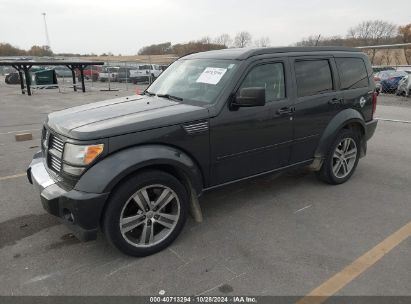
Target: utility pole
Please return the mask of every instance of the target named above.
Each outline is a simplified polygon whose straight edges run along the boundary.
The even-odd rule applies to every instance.
[[[315,44],[315,46],[318,46],[321,36],[321,34],[319,34]]]
[[[46,19],[46,14],[44,11],[42,14],[43,16],[45,29],[46,41],[48,47],[51,48],[50,43],[48,31]]]

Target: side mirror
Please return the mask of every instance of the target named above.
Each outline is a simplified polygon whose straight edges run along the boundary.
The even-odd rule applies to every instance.
[[[234,101],[232,102],[232,106],[239,107],[247,107],[264,106],[266,97],[265,94],[265,88],[261,87],[250,87],[248,88],[244,88],[240,90],[240,94],[236,96]]]

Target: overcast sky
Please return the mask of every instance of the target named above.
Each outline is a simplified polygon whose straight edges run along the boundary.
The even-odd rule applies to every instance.
[[[227,33],[233,36],[240,31],[249,31],[255,39],[268,35],[273,46],[289,45],[312,34],[333,35],[345,35],[350,27],[368,19],[380,19],[401,25],[411,23],[411,0],[388,1],[384,0],[287,0],[201,0],[119,0],[115,1],[105,0],[0,0],[0,42],[7,42],[26,49],[33,45],[42,45],[46,44],[42,12],[46,12],[51,46],[54,52],[95,53],[111,52],[115,54],[134,54],[145,45],[170,41],[174,43],[185,42],[207,36],[215,37],[222,33]]]

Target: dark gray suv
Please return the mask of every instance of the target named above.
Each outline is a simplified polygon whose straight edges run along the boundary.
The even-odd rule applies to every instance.
[[[348,180],[354,172],[360,158],[366,154],[367,142],[374,133],[377,123],[373,118],[376,107],[376,97],[372,69],[367,56],[357,49],[331,47],[290,48],[230,49],[193,54],[176,60],[142,95],[120,98],[79,106],[50,114],[44,124],[40,151],[35,156],[27,172],[29,181],[38,188],[43,206],[50,213],[63,219],[83,241],[95,239],[100,228],[114,246],[129,255],[142,256],[158,252],[170,244],[182,230],[190,207],[198,211],[198,198],[203,192],[231,183],[264,174],[307,166],[316,171],[320,179],[331,184],[341,184]]]

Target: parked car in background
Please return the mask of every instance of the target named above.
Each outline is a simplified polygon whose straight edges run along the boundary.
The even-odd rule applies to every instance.
[[[411,73],[401,79],[398,86],[396,94],[398,95],[407,96],[407,97],[411,96]]]
[[[7,74],[6,73],[5,79],[5,83],[8,84],[19,84],[20,82],[20,78],[18,72],[11,72]]]
[[[381,72],[380,79],[381,79],[380,84],[380,89],[381,93],[395,93],[398,87],[400,80],[407,75],[409,75],[404,71],[383,71],[385,72]]]
[[[102,66],[90,65],[88,67],[87,65],[83,71],[84,78],[87,80],[97,81],[99,77],[100,72],[102,71]],[[81,81],[80,71],[77,68],[76,72],[76,76],[77,76],[79,81]]]
[[[69,78],[67,77],[72,77],[72,72],[68,67],[64,66],[57,66],[53,68],[55,72],[57,77],[64,77]]]
[[[132,78],[132,82],[136,84],[139,82],[148,81],[153,81],[161,74],[163,70],[161,69],[159,65],[151,64],[143,64],[138,67],[138,69],[134,69],[130,71],[130,77]]]
[[[109,81],[107,80],[113,81],[117,81],[118,77],[118,72],[120,68],[121,67],[103,67],[100,73],[99,74],[99,80],[102,82]]]
[[[381,72],[381,71],[396,70],[394,67],[388,66],[373,66],[372,69],[373,69],[373,73],[376,73],[374,74]]]
[[[373,77],[376,87],[377,94],[381,92],[386,93],[394,93],[396,90],[398,86],[400,79],[406,75],[407,75],[407,73],[403,71],[389,70],[384,70],[374,74],[374,79]]]
[[[162,71],[166,70],[169,65],[159,65],[159,66],[161,70]]]
[[[120,67],[118,71],[117,80],[120,82],[132,82],[132,79],[130,77],[130,71],[135,70],[135,68],[129,67]]]
[[[6,66],[0,66],[0,75],[2,75],[7,76],[5,75],[12,73],[17,71],[12,67]]]

